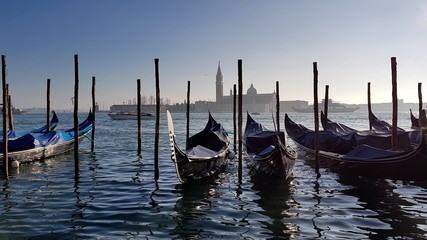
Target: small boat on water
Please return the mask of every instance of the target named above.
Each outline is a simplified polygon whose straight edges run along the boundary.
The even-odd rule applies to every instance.
[[[8,157],[11,162],[16,161],[20,163],[26,163],[44,159],[46,158],[53,157],[65,153],[74,149],[74,128],[68,129],[70,130],[39,132],[29,132],[17,138],[8,141]],[[87,118],[78,125],[79,138],[78,136],[79,142],[92,130],[93,118],[92,112],[89,112]],[[3,153],[0,156],[0,165],[3,165]],[[0,146],[0,151],[3,152],[3,143]]]
[[[180,182],[185,182],[213,175],[219,172],[228,162],[228,158],[232,158],[233,155],[230,151],[230,139],[221,124],[217,123],[210,113],[208,121],[204,129],[198,133],[190,137],[187,142],[187,146],[185,150],[181,149],[176,142],[172,117],[169,111],[167,111],[167,116],[169,133],[171,148],[171,158],[175,165],[178,178]]]
[[[292,174],[297,156],[296,151],[286,144],[285,133],[281,131],[272,131],[267,129],[259,123],[254,120],[248,112],[244,135],[246,151],[250,162],[250,166],[255,174],[261,173],[270,176],[286,179]]]
[[[333,113],[338,113],[353,112],[360,108],[358,107],[360,106],[351,106],[344,104],[336,102],[333,102],[332,99],[329,99],[328,104],[328,112]],[[295,111],[301,113],[313,113],[314,111],[314,106],[312,105],[307,106],[309,107],[303,108],[291,108]],[[324,104],[325,106],[325,100],[323,99],[321,104],[322,106],[320,109],[319,107],[319,111],[324,111],[323,108]],[[320,107],[320,103],[319,106]]]
[[[14,106],[12,106],[12,114],[17,115],[27,114],[28,111],[24,110],[25,109],[18,108]],[[1,103],[0,102],[1,110],[3,110],[3,104]]]
[[[114,120],[137,120],[138,118],[138,114],[135,112],[109,112],[108,115]],[[154,115],[150,113],[141,113],[141,119],[155,119],[155,115]]]
[[[397,150],[381,149],[365,144],[359,144],[353,145],[341,136],[328,131],[319,131],[319,160],[321,165],[343,174],[381,178],[397,180],[427,180],[427,154],[427,134],[425,129],[427,129],[427,124],[420,129],[421,140],[419,144],[412,144],[410,149]],[[285,116],[285,126],[289,137],[294,141],[298,148],[310,155],[315,154],[314,141],[314,131],[308,129],[304,126],[296,123],[291,120],[287,114]]]

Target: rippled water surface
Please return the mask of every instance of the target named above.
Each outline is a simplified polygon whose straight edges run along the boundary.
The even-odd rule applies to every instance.
[[[215,177],[185,184],[179,184],[170,156],[165,114],[161,114],[160,146],[159,153],[160,179],[154,182],[154,121],[144,121],[142,132],[143,156],[137,156],[137,138],[136,121],[113,121],[104,113],[97,113],[95,151],[90,152],[90,139],[85,139],[80,146],[80,177],[75,181],[73,153],[41,162],[22,166],[18,169],[12,169],[8,179],[0,175],[1,190],[0,239],[156,239],[160,238],[191,239],[203,238],[220,239],[257,239],[280,238],[311,239],[315,238],[334,239],[427,239],[427,182],[407,182],[342,176],[322,168],[320,178],[316,179],[315,170],[301,158],[297,160],[293,177],[286,181],[251,177],[245,164],[241,182],[237,175],[238,164],[236,160],[232,161],[224,172]],[[15,117],[15,130],[26,130],[44,125],[45,118],[43,114],[28,114]],[[367,129],[366,113],[357,112],[349,114],[331,114],[330,118],[360,129]],[[173,113],[176,135],[181,147],[185,142],[185,114]],[[207,114],[191,114],[190,133],[194,134],[203,128],[207,120]],[[233,136],[232,114],[212,114]],[[312,114],[290,113],[291,118],[312,128]],[[58,113],[60,120],[60,128],[70,128],[72,124],[72,113]],[[273,130],[271,114],[264,113],[253,117]],[[409,130],[409,114],[405,112],[399,115],[399,126]],[[378,118],[391,121],[391,113],[377,113]],[[80,117],[84,118],[85,114],[81,112]]]

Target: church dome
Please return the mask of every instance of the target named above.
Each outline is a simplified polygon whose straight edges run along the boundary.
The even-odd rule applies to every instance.
[[[247,95],[257,95],[257,91],[253,86],[253,84],[250,84],[252,85],[248,88],[247,93]]]

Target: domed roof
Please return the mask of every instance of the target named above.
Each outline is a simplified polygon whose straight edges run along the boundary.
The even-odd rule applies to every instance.
[[[253,84],[250,84],[252,85],[248,88],[247,93],[247,95],[257,95],[257,91],[253,86]]]

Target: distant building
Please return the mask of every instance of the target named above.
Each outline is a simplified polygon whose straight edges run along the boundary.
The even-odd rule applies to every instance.
[[[230,90],[230,96],[223,96],[223,77],[220,65],[220,63],[218,63],[216,78],[216,102],[204,101],[195,101],[195,108],[196,112],[203,112],[207,111],[218,112],[233,112],[233,104],[234,98],[232,90]],[[247,93],[242,95],[242,105],[243,111],[254,112],[267,112],[275,110],[275,96],[276,96],[275,92],[259,94],[252,83],[246,92]]]

